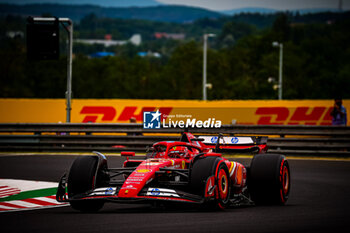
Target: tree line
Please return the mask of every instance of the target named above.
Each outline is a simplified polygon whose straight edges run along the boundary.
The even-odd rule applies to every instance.
[[[283,99],[329,99],[339,95],[345,98],[350,98],[349,88],[350,84],[350,53],[349,38],[350,18],[348,12],[335,19],[319,22],[292,22],[289,14],[276,14],[271,26],[259,28],[255,25],[228,19],[216,32],[218,37],[210,38],[208,51],[207,80],[214,87],[208,91],[208,100],[225,99],[277,99],[277,92],[274,88],[275,83],[268,82],[269,78],[278,79],[278,67],[279,51],[271,45],[274,40],[284,44]],[[130,44],[108,48],[117,56],[101,58],[89,58],[88,53],[103,49],[75,44],[73,66],[73,98],[120,98],[143,99],[202,99],[203,42],[200,36],[201,31],[184,41],[160,40],[147,39],[139,48]],[[13,25],[22,25],[23,18],[5,17],[0,20],[1,30],[0,35],[0,98],[64,98],[66,86],[66,58],[63,52],[59,61],[26,61],[25,39],[20,37],[10,38],[4,34]],[[159,51],[163,56],[159,58],[137,56],[137,52],[143,50]],[[85,29],[83,20],[75,33],[89,33],[90,28]],[[105,22],[109,19],[100,19],[90,15],[90,20]],[[63,40],[61,48],[66,46]]]

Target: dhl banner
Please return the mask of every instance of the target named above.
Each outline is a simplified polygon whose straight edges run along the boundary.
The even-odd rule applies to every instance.
[[[143,112],[160,110],[163,119],[181,120],[190,118],[204,121],[210,119],[220,120],[224,124],[254,124],[269,125],[273,124],[296,125],[331,125],[331,119],[330,113],[333,108],[334,100],[276,100],[241,100],[237,101],[233,100],[211,101],[179,100],[130,100],[108,99],[73,99],[72,103],[71,122],[76,123],[98,122],[101,123],[128,123],[131,118],[135,118],[138,123],[142,123],[143,119]],[[64,99],[0,99],[0,123],[52,123],[65,122],[66,118],[66,107]],[[350,108],[350,100],[343,100],[343,104],[348,111]]]

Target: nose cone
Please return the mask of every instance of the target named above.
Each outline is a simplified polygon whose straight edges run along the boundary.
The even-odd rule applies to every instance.
[[[127,198],[136,197],[149,180],[152,180],[155,176],[155,172],[159,170],[160,167],[166,167],[172,165],[172,161],[170,160],[152,159],[148,159],[141,163],[129,176],[124,183],[118,194],[118,197],[123,198]]]

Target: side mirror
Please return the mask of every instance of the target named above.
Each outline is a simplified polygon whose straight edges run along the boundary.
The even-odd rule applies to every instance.
[[[121,156],[135,156],[135,152],[123,151],[121,152]]]

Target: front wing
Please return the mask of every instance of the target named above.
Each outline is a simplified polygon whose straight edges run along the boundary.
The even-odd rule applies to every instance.
[[[196,204],[201,204],[205,202],[205,198],[181,190],[165,188],[155,187],[146,187],[141,190],[138,195],[126,198],[124,197],[119,197],[118,195],[121,190],[121,187],[103,187],[97,188],[81,194],[78,194],[72,197],[68,197],[66,190],[66,176],[63,176],[60,181],[57,192],[56,197],[57,202],[66,202],[88,200],[95,200],[102,199],[106,201],[115,202],[126,203],[145,202],[143,203],[159,201],[191,203]]]

